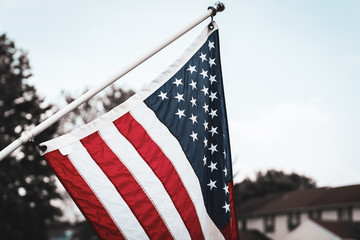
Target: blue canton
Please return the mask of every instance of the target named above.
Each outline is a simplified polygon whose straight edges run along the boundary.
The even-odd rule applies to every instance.
[[[166,125],[170,131],[179,141],[199,180],[207,212],[218,228],[222,229],[230,220],[231,214],[230,199],[228,185],[232,178],[231,158],[222,78],[220,59],[218,29],[209,36],[206,42],[180,70],[154,93],[145,100],[145,104],[153,110],[162,123]]]

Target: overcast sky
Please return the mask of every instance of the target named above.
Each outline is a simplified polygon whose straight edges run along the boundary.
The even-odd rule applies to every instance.
[[[318,0],[289,1],[271,0],[224,1],[226,9],[215,17],[220,29],[221,57],[232,148],[233,164],[237,182],[248,176],[253,177],[256,171],[270,168],[303,174],[315,179],[319,186],[339,186],[360,183],[360,1]],[[125,1],[65,0],[57,1],[35,0],[0,0],[0,33],[5,33],[21,48],[28,52],[33,74],[31,81],[46,100],[58,104],[62,104],[60,92],[64,89],[78,95],[86,87],[92,87],[112,76],[204,13],[216,1],[169,1],[164,0],[142,1]],[[162,72],[191,42],[210,21],[205,22],[129,75],[119,80],[117,84],[127,89],[138,90]]]

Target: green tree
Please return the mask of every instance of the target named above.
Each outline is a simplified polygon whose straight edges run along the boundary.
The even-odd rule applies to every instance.
[[[254,181],[248,178],[244,179],[241,183],[235,184],[234,188],[235,192],[236,205],[239,205],[248,201],[254,198],[264,197],[270,194],[277,193],[282,193],[297,190],[312,188],[316,187],[316,184],[314,180],[308,177],[294,173],[287,174],[282,171],[273,170],[269,170],[265,172],[257,172],[256,177]]]
[[[0,225],[1,239],[47,239],[47,225],[54,219],[54,216],[61,214],[60,210],[50,204],[51,200],[57,199],[61,196],[56,192],[56,188],[53,175],[51,170],[38,152],[33,144],[27,143],[6,158],[0,161]],[[29,61],[25,52],[16,48],[14,42],[10,40],[4,34],[0,36],[0,149],[2,149],[12,142],[17,139],[24,130],[28,130],[37,125],[47,117],[53,110],[53,106],[45,104],[43,100],[38,95],[35,88],[26,81],[31,75]],[[53,126],[37,137],[38,142],[47,139],[55,133],[56,126]]]

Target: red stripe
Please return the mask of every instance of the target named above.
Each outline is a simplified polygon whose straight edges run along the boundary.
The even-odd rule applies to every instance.
[[[101,239],[125,239],[116,225],[96,196],[79,173],[73,165],[68,157],[61,154],[59,150],[55,150],[44,155],[45,158],[50,166],[81,211]]]
[[[236,213],[235,204],[234,194],[233,183],[231,182],[228,183],[230,198],[231,213],[231,217],[230,221],[221,231],[225,239],[230,240],[238,240],[239,238],[239,229],[238,229]]]
[[[107,145],[101,137],[99,133],[96,132],[82,139],[81,142],[94,160],[106,175],[116,188],[135,216],[151,240],[152,239],[173,239],[163,220],[150,200],[132,174]]]
[[[128,113],[113,122],[123,136],[132,144],[140,155],[149,166],[162,183],[172,200],[183,221],[189,232],[192,239],[204,239],[199,220],[196,213],[194,205],[189,196],[178,174],[170,161],[156,144],[150,137],[142,126]]]

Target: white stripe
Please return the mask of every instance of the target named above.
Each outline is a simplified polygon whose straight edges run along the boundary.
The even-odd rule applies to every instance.
[[[128,169],[132,174],[133,176],[142,187],[144,191],[155,206],[157,208],[158,212],[163,219],[169,230],[175,239],[191,239],[186,227],[174,205],[171,199],[160,180],[159,180],[151,169],[141,157],[136,150],[118,130],[112,123],[99,131],[102,138]]]
[[[70,145],[73,150],[68,156],[74,166],[84,179],[102,204],[126,239],[149,239],[147,235],[125,202],[119,194],[114,186],[90,156],[83,145],[78,141]]]
[[[190,197],[194,203],[195,207],[205,239],[224,239],[224,237],[209,216],[204,205],[202,193],[199,181],[196,175],[184,153],[178,141],[170,132],[165,125],[160,122],[152,110],[147,107],[143,102],[130,111],[133,117],[142,125],[149,135],[162,150],[172,163],[177,171]]]

